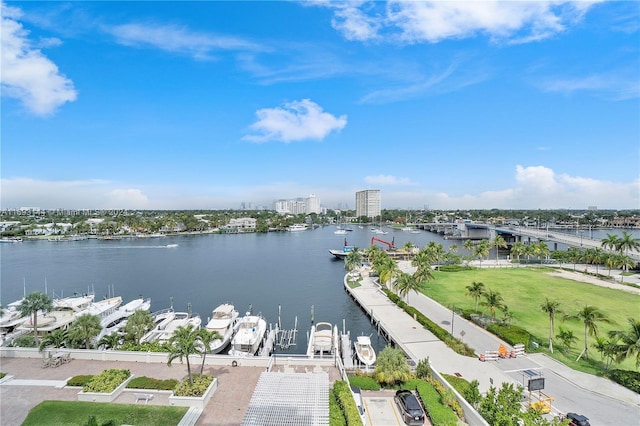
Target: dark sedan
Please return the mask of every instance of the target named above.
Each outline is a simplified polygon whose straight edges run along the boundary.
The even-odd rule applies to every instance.
[[[413,426],[414,425],[423,425],[425,420],[425,413],[420,403],[414,394],[408,390],[398,390],[394,398],[395,402],[399,409],[405,424]]]

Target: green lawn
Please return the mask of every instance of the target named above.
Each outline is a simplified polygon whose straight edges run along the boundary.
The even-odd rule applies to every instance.
[[[71,425],[76,426],[86,424],[90,416],[95,416],[99,425],[111,420],[117,425],[127,424],[139,426],[144,425],[154,426],[159,425],[177,425],[187,411],[187,407],[149,406],[71,401],[44,401],[30,411],[22,426],[36,426],[48,424],[60,426]]]
[[[447,307],[455,305],[456,309],[474,309],[474,299],[466,296],[466,286],[474,281],[485,283],[485,288],[500,292],[505,303],[514,316],[512,323],[524,328],[531,333],[542,347],[548,346],[549,323],[548,315],[540,310],[539,306],[543,303],[546,297],[557,300],[561,303],[560,310],[571,315],[587,304],[595,306],[605,313],[614,323],[599,323],[599,336],[606,336],[606,332],[613,330],[628,329],[628,317],[638,318],[640,314],[640,296],[629,293],[547,275],[553,270],[548,268],[522,268],[496,269],[492,268],[468,270],[456,272],[434,272],[435,279],[429,282],[425,294]],[[575,360],[584,346],[584,324],[578,321],[562,321],[562,315],[557,315],[555,323],[555,335],[560,325],[573,331],[578,338],[574,346],[574,350],[565,357],[556,349],[553,356],[575,368]],[[582,363],[581,370],[593,373],[600,365]],[[635,366],[633,360],[627,360],[617,367],[632,370]],[[600,356],[595,349],[590,348],[590,357],[600,361]],[[589,346],[596,340],[589,335]],[[554,336],[554,345],[558,343]]]

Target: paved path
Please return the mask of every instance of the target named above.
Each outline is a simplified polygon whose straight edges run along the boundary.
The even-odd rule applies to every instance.
[[[533,354],[513,359],[500,359],[494,362],[481,362],[477,359],[458,355],[393,304],[367,275],[361,282],[361,286],[350,291],[374,317],[411,358],[418,360],[428,357],[436,370],[442,373],[460,375],[468,380],[479,380],[481,393],[485,391],[491,383],[512,382],[526,386],[526,376],[523,372],[527,370],[541,374],[545,379],[545,392],[554,398],[552,405],[555,413],[578,412],[588,416],[594,425],[601,424],[638,425],[640,417],[640,396],[633,392],[607,379],[575,371],[543,354]],[[453,334],[459,338],[464,330],[463,340],[479,354],[487,350],[496,350],[500,344],[510,346],[485,330],[457,315],[452,316],[452,311],[423,295],[411,292],[408,296],[408,303],[447,330],[451,330],[453,322]],[[401,264],[401,270],[410,271],[410,267]]]

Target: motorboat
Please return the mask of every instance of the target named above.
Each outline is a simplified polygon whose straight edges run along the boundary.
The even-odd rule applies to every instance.
[[[215,331],[222,337],[211,342],[210,347],[210,352],[215,354],[221,352],[231,341],[237,329],[239,313],[232,304],[224,303],[215,308],[212,312],[212,316],[205,328],[210,331]]]
[[[239,320],[237,330],[232,339],[229,355],[236,356],[252,356],[256,354],[261,344],[266,333],[267,325],[265,320],[260,316],[252,315],[248,313]]]
[[[0,316],[0,329],[9,329],[19,325],[27,319],[27,317],[22,315],[20,308],[23,298],[7,305],[7,307],[2,309],[2,313]]]
[[[339,235],[345,235],[347,234],[347,230],[345,229],[340,228],[335,231],[334,230],[334,234]]]
[[[308,229],[308,225],[304,224],[295,224],[288,227],[287,230],[291,232],[305,231]]]
[[[343,247],[340,249],[329,249],[329,253],[335,257],[339,259],[345,259],[348,254],[354,250],[354,246],[352,246],[348,245],[347,240],[345,239]]]
[[[361,364],[363,364],[368,367],[375,364],[376,358],[376,354],[371,343],[371,340],[369,336],[358,336],[356,341],[354,343],[355,352],[357,357]]]
[[[115,297],[107,298],[99,301],[90,303],[88,307],[84,310],[78,313],[77,316],[88,314],[94,315],[100,318],[101,321],[106,318],[110,315],[115,312],[122,303],[122,296],[117,296]]]
[[[324,354],[334,353],[338,345],[338,331],[337,326],[333,326],[331,323],[325,322],[319,322],[312,326],[309,338],[307,352],[307,356],[312,357],[317,353]]]
[[[141,342],[152,342],[156,341],[160,343],[168,342],[179,327],[186,327],[191,324],[194,328],[199,328],[201,323],[201,318],[197,315],[193,316],[189,313],[185,312],[175,312],[172,308],[156,315],[155,320],[155,327],[141,338]]]
[[[149,310],[151,305],[151,300],[140,297],[131,301],[126,304],[119,307],[113,312],[101,320],[102,330],[97,339],[100,340],[103,336],[112,334],[121,331],[126,324],[126,320],[138,310]]]

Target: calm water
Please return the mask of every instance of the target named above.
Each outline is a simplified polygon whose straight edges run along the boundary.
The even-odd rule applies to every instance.
[[[284,328],[292,328],[296,316],[298,320],[298,346],[290,352],[301,353],[306,351],[306,334],[310,327],[312,307],[315,321],[327,321],[342,326],[343,320],[353,336],[373,333],[372,340],[378,350],[385,346],[384,340],[378,337],[364,313],[347,295],[343,288],[344,264],[330,255],[327,250],[343,246],[345,236],[334,234],[335,226],[294,233],[179,236],[161,238],[106,240],[89,240],[74,242],[27,241],[17,244],[0,244],[0,301],[6,304],[21,298],[25,287],[27,292],[47,290],[49,295],[68,296],[93,290],[98,298],[108,294],[111,288],[127,302],[141,295],[152,298],[152,311],[168,308],[173,300],[174,309],[186,311],[190,303],[192,312],[200,314],[205,324],[214,307],[225,302],[233,303],[241,313],[252,307],[254,313],[262,313],[270,324],[276,325],[278,318],[278,306],[281,305],[281,320]],[[390,243],[395,237],[395,245],[400,247],[409,241],[422,248],[430,241],[442,243],[446,248],[455,243],[463,254],[462,241],[446,240],[436,234],[425,232],[418,234],[389,230],[388,235],[374,235]],[[347,243],[363,248],[369,247],[373,235],[368,228],[355,228],[346,235]],[[593,238],[604,238],[607,232],[595,231],[602,234]],[[167,244],[179,244],[174,248],[167,248]]]

